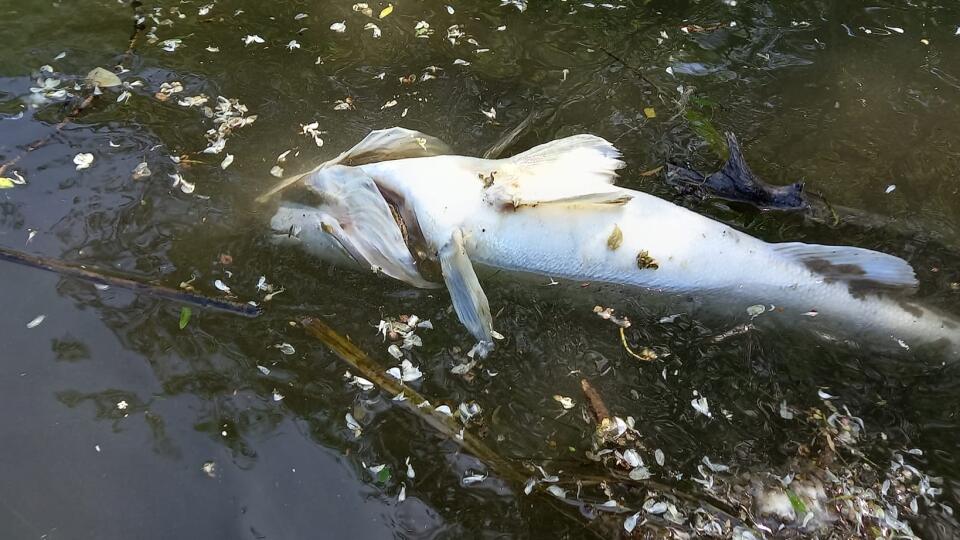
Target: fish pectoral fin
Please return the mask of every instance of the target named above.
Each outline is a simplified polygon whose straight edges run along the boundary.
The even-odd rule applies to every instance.
[[[544,204],[587,205],[604,204],[624,204],[633,196],[613,185],[616,170],[624,166],[619,152],[613,145],[602,138],[586,134],[581,134],[553,141],[536,147],[515,156],[497,161],[498,166],[486,179],[485,197],[492,205],[508,207],[533,206]]]
[[[493,348],[493,337],[498,336],[492,327],[492,317],[486,296],[479,282],[475,271],[465,249],[462,233],[458,228],[438,253],[444,280],[449,291],[454,308],[460,321],[478,341],[471,351],[471,356],[475,353],[484,358]]]
[[[450,154],[451,150],[447,144],[435,137],[420,132],[399,127],[380,130],[374,130],[358,143],[332,160],[327,161],[310,171],[284,179],[268,191],[255,200],[259,203],[265,202],[277,193],[308,176],[321,170],[338,164],[355,166],[382,161]]]
[[[893,289],[911,293],[919,284],[913,269],[907,261],[895,256],[867,249],[847,246],[830,246],[792,242],[773,244],[773,248],[780,253],[805,265],[809,270],[830,280],[845,281],[860,288]]]
[[[544,205],[623,205],[633,198],[631,194],[621,190],[565,196],[558,194],[554,196],[542,193],[538,194],[526,193],[522,190],[503,189],[487,190],[486,199],[490,204],[499,208],[509,208],[534,207]]]
[[[326,202],[319,208],[332,218],[329,222],[323,222],[323,230],[335,237],[358,263],[414,286],[424,288],[436,288],[440,285],[424,279],[419,272],[416,263],[405,242],[400,228],[373,179],[358,168],[336,165],[313,173],[306,178],[306,186],[321,195]]]

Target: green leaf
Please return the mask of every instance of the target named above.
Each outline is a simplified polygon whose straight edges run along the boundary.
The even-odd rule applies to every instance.
[[[804,503],[799,496],[792,491],[788,489],[787,495],[794,510],[799,519],[807,513],[807,509]]]
[[[179,323],[179,328],[182,330],[187,326],[190,320],[192,312],[191,308],[187,307],[182,307],[180,312]]]
[[[729,155],[725,139],[713,124],[705,113],[711,107],[707,106],[699,110],[689,107],[685,110],[684,115],[692,130],[704,139],[721,160],[727,161]],[[703,104],[709,103],[704,99]]]
[[[386,484],[390,480],[391,476],[391,471],[389,466],[384,466],[377,474],[377,480],[379,483]]]

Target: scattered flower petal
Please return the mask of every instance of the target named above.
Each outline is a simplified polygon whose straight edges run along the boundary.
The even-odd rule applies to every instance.
[[[94,158],[93,154],[89,153],[79,153],[73,158],[73,162],[76,166],[76,170],[82,170],[88,168],[94,162]]]

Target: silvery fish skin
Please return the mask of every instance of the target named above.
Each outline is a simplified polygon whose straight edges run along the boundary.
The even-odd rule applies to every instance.
[[[274,231],[297,229],[298,243],[315,255],[334,263],[368,267],[421,287],[446,285],[461,321],[479,341],[475,351],[486,355],[497,336],[487,302],[474,268],[506,270],[507,275],[530,275],[618,286],[644,296],[692,296],[710,310],[745,314],[746,307],[758,304],[775,308],[766,316],[787,326],[806,325],[841,337],[904,348],[937,343],[951,356],[960,356],[960,324],[955,318],[916,304],[907,294],[917,286],[912,268],[900,258],[860,248],[792,243],[771,244],[651,195],[614,186],[615,171],[623,166],[616,148],[597,136],[579,135],[547,143],[511,158],[492,160],[452,155],[429,155],[378,148],[376,161],[353,160],[354,166],[341,165],[352,155],[372,155],[362,146],[373,136],[419,137],[423,134],[395,128],[374,133],[354,148],[302,177],[303,183],[329,202],[314,208],[283,204],[271,220]],[[429,262],[438,262],[441,276],[431,276],[421,270]]]

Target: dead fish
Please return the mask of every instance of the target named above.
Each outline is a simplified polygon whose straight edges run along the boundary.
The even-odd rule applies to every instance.
[[[625,166],[617,149],[601,137],[583,134],[552,141],[506,159],[485,159],[454,155],[438,138],[401,128],[373,131],[356,146],[307,173],[286,180],[258,199],[262,202],[291,184],[300,184],[315,199],[308,204],[281,203],[270,222],[277,239],[296,243],[321,259],[371,270],[422,288],[447,288],[459,319],[478,342],[473,351],[483,356],[493,349],[496,334],[489,304],[476,269],[498,269],[501,275],[531,275],[621,286],[647,294],[697,296],[707,306],[738,306],[739,311],[761,304],[777,306],[763,317],[778,317],[787,327],[814,323],[862,339],[906,346],[945,341],[953,355],[960,354],[960,324],[951,317],[916,304],[906,296],[919,285],[912,267],[901,258],[863,248],[799,243],[768,243],[655,196],[615,186],[616,171]]]

